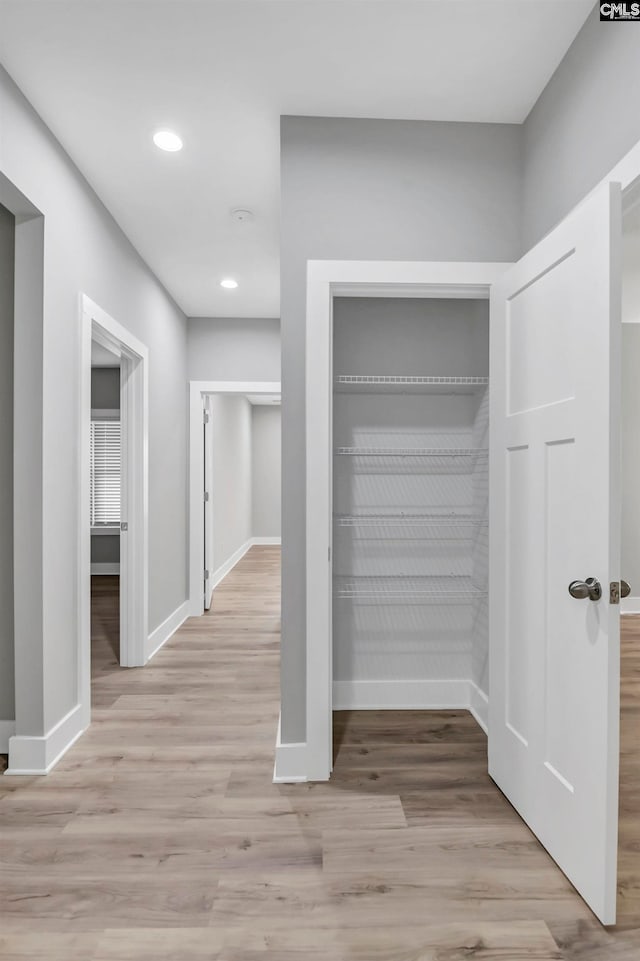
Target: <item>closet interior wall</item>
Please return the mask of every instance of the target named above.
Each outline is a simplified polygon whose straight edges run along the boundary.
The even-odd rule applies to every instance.
[[[488,381],[489,349],[488,300],[411,298],[344,298],[334,300],[333,413],[333,689],[334,709],[466,707],[488,695],[487,579],[488,575]]]

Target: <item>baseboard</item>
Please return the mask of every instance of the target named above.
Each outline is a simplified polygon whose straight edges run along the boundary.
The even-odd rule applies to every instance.
[[[220,583],[242,558],[253,545],[250,538],[239,548],[214,572],[210,575],[211,579],[211,589],[215,589]]]
[[[82,712],[82,708],[79,703],[44,736],[34,736],[14,735],[9,738],[9,766],[4,775],[43,775],[48,773],[82,734],[84,730]]]
[[[333,685],[333,710],[392,710],[415,709],[419,710],[458,709],[469,709],[469,683],[464,680],[402,680],[400,681],[335,681]]]
[[[120,571],[120,566],[119,562],[91,562],[91,575],[119,575]]]
[[[15,721],[10,721],[0,721],[0,754],[8,754],[9,746],[9,739],[15,735]]]
[[[290,743],[281,743],[281,723],[279,718],[278,722],[273,780],[274,783],[298,783],[307,781],[306,766],[307,757],[306,742]]]
[[[636,614],[640,613],[640,597],[635,597],[629,596],[620,600],[620,606],[621,614]]]
[[[147,662],[154,656],[173,635],[189,616],[189,602],[186,600],[171,614],[148,636],[145,648],[145,662]]]
[[[487,694],[478,687],[473,681],[469,681],[469,710],[476,721],[486,734],[488,734],[488,716],[489,700]]]
[[[277,546],[281,545],[281,537],[251,537],[251,546],[262,546],[270,545]]]

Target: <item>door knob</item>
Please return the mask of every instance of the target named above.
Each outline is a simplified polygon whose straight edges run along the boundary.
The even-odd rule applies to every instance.
[[[570,595],[577,599],[583,599],[588,598],[592,601],[598,601],[602,596],[602,590],[600,582],[595,578],[591,577],[583,581],[578,580],[571,582],[568,588]]]
[[[631,592],[631,588],[628,582],[621,580],[620,583],[620,597],[625,598],[629,596]]]

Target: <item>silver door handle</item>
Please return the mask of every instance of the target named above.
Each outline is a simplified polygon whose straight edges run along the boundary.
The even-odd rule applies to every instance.
[[[621,580],[620,583],[620,597],[625,598],[629,596],[631,592],[631,588],[628,582]]]
[[[602,590],[600,582],[595,578],[591,577],[583,581],[577,580],[570,583],[568,590],[571,596],[577,599],[584,599],[588,598],[592,601],[597,601],[601,599],[602,595]]]

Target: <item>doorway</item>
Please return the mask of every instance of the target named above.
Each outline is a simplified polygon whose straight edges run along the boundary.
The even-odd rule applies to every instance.
[[[340,318],[337,297],[417,297],[478,299],[491,293],[490,438],[489,688],[488,693],[489,774],[598,916],[607,924],[615,918],[619,673],[619,613],[614,595],[620,579],[617,516],[619,312],[620,185],[605,183],[515,265],[457,264],[309,263],[307,311],[307,716],[306,777],[327,780],[331,769],[334,641],[350,633],[351,646],[341,647],[337,668],[347,679],[354,666],[378,671],[382,663],[380,645],[386,624],[381,618],[336,614],[337,605],[359,596],[385,605],[397,591],[373,569],[378,554],[372,551],[350,573],[365,577],[361,583],[341,578],[344,555],[335,531],[335,504],[340,512],[354,489],[366,500],[387,495],[378,475],[388,476],[387,459],[396,459],[403,468],[397,490],[411,501],[417,488],[413,475],[423,476],[423,460],[440,456],[439,443],[402,443],[396,436],[364,437],[361,444],[344,438],[345,419],[332,419],[339,381],[358,388],[375,380],[385,387],[408,383],[391,368],[354,372],[363,378],[351,381],[332,354]],[[412,577],[398,596],[402,602],[418,593],[432,559],[422,550],[391,574]],[[437,682],[451,678],[451,665],[462,652],[455,633],[428,669]],[[413,692],[415,673],[398,667],[396,652],[389,647],[383,682],[401,680]],[[333,459],[353,457],[365,478],[342,481]],[[407,648],[412,662],[429,654],[423,622]],[[424,707],[474,707],[470,696],[460,704],[457,687],[448,703],[429,703],[421,691],[419,699]],[[426,368],[416,382],[435,387],[438,374],[456,375],[456,370]],[[478,461],[472,443],[446,455]],[[470,576],[449,551],[450,576]],[[363,626],[372,657],[361,665],[364,645],[357,632]],[[408,605],[401,610],[401,626],[414,626]],[[363,696],[356,707],[386,709],[395,705],[367,703]],[[449,481],[443,494],[457,496],[458,484]],[[380,684],[361,687],[367,695],[381,692]],[[386,323],[393,325],[401,311],[393,310]],[[385,346],[384,357],[393,359],[393,349]],[[400,707],[417,708],[409,697]],[[431,497],[431,509],[443,506]]]
[[[96,699],[96,684],[99,678],[120,665],[120,594],[121,486],[120,355],[92,338],[91,349],[90,495],[91,565],[91,663],[94,703]]]
[[[79,582],[81,639],[80,650],[81,701],[85,726],[90,722],[91,684],[92,592],[95,599],[98,634],[105,656],[115,658],[121,667],[143,666],[148,658],[148,509],[148,352],[146,346],[84,295],[81,306],[81,384],[79,421],[81,441],[80,449],[81,493],[79,504],[81,532]]]
[[[216,587],[253,545],[280,545],[280,382],[201,382],[190,383],[190,615],[197,616],[210,609]]]

